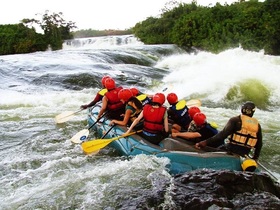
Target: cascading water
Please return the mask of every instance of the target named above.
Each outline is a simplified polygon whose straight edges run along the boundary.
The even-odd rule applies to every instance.
[[[174,45],[145,45],[132,36],[115,36],[72,40],[65,43],[63,50],[17,55],[0,56],[0,131],[2,138],[0,142],[0,185],[0,209],[164,209],[187,209],[208,208],[217,209],[221,205],[231,208],[249,208],[276,209],[280,206],[279,189],[263,179],[246,174],[236,174],[225,171],[218,172],[206,170],[189,173],[172,177],[165,168],[169,159],[142,155],[131,158],[117,157],[106,148],[96,156],[85,156],[79,146],[71,143],[70,138],[78,132],[86,127],[86,111],[81,112],[68,122],[58,125],[54,124],[54,117],[61,112],[79,110],[80,105],[90,102],[100,87],[100,81],[103,75],[110,74],[119,85],[130,87],[135,86],[144,92],[152,94],[167,89],[164,93],[175,92],[181,98],[189,99],[198,98],[202,101],[202,110],[207,116],[208,121],[214,121],[222,128],[229,118],[239,114],[242,101],[253,100],[257,105],[255,116],[262,124],[264,145],[259,161],[268,168],[275,177],[280,178],[279,144],[280,134],[280,108],[280,86],[279,82],[280,70],[280,57],[265,55],[261,52],[250,52],[237,48],[214,54],[199,51],[190,55]],[[228,191],[220,188],[225,182]],[[264,188],[255,183],[267,183]],[[243,183],[243,187],[240,191],[238,183]],[[217,200],[220,196],[224,201]]]

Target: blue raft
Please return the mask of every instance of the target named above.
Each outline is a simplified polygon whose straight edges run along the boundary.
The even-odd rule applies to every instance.
[[[155,145],[147,141],[137,134],[129,136],[112,141],[108,146],[116,150],[120,156],[135,156],[140,154],[153,155],[157,157],[165,157],[170,159],[170,164],[167,166],[171,174],[177,174],[204,168],[218,170],[224,170],[243,171],[241,164],[241,159],[239,155],[230,154],[227,152],[219,150],[215,148],[208,147],[200,150],[194,148],[194,143],[190,141],[178,138],[167,138],[161,141],[160,145]],[[96,122],[97,115],[101,107],[97,105],[90,110],[88,116],[88,120],[89,126],[95,124],[92,128],[96,133],[97,138],[101,138],[106,133],[105,139],[108,139],[121,136],[125,132],[127,131],[127,127],[123,126],[114,126],[112,129],[109,124],[111,120],[104,117],[97,123]]]

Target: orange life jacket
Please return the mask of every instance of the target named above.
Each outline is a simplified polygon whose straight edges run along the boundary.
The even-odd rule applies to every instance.
[[[250,148],[255,146],[257,142],[257,134],[259,126],[258,120],[255,118],[244,115],[241,115],[241,119],[242,123],[241,130],[240,130],[229,136],[229,139],[231,143],[245,146]]]

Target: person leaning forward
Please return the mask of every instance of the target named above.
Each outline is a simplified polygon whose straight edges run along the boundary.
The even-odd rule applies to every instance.
[[[174,130],[172,130],[172,136],[173,138],[180,137],[190,140],[194,142],[199,142],[203,140],[207,139],[217,134],[218,132],[218,130],[211,125],[211,124],[207,122],[205,113],[199,112],[193,116],[193,120],[191,122],[187,131],[185,132],[181,132]],[[210,145],[213,147],[217,147],[221,144],[220,143],[219,141],[218,143],[214,145]]]
[[[147,140],[151,143],[156,144],[160,144],[158,143],[169,135],[168,119],[166,107],[164,106],[163,105],[165,101],[165,97],[163,93],[157,93],[153,96],[152,100],[152,104],[146,104],[143,108],[142,112],[139,115],[133,122],[127,131],[124,135],[129,134],[135,126],[138,122],[139,123],[142,118],[144,119],[143,129],[142,133],[138,134]]]
[[[183,131],[187,130],[189,125],[192,120],[188,112],[189,108],[187,107],[186,102],[185,100],[178,100],[178,96],[174,93],[169,93],[167,96],[167,100],[170,105],[170,106],[168,109],[168,118],[169,120],[172,124],[172,130],[176,132],[177,131]]]
[[[104,96],[102,99],[102,106],[98,114],[97,120],[98,119],[102,116],[105,111],[108,112],[108,115],[106,114],[110,119],[116,119],[120,120],[122,117],[120,116],[124,113],[125,109],[125,104],[122,103],[118,97],[118,92],[122,89],[124,88],[120,87],[116,87],[115,81],[111,78],[109,78],[105,80],[105,86],[108,91]]]
[[[141,102],[134,96],[130,89],[126,88],[125,88],[121,90],[120,90],[118,94],[119,99],[125,104],[125,112],[123,115],[123,119],[121,120],[112,119],[109,125],[118,125],[125,126],[129,125],[129,127],[132,123],[138,116],[142,110],[143,107]]]
[[[108,90],[106,89],[105,84],[105,80],[112,77],[108,76],[103,76],[102,81],[101,79],[102,87],[104,87],[100,90],[98,92],[93,100],[88,104],[83,105],[79,106],[82,108],[80,109],[86,109],[93,106],[97,103],[101,101],[102,101],[103,96],[105,95]]]
[[[244,156],[249,155],[250,151],[254,150],[253,159],[257,160],[260,154],[262,146],[262,131],[261,126],[256,118],[253,117],[256,108],[253,102],[248,101],[242,105],[241,110],[241,115],[230,118],[225,126],[219,133],[212,137],[198,143],[194,146],[199,149],[215,142],[225,139],[225,143],[223,147],[226,150],[235,154],[239,154],[240,156]]]

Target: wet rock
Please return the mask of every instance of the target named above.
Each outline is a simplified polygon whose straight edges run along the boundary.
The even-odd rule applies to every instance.
[[[257,174],[250,172],[235,172],[226,170],[220,171],[205,169],[202,170],[198,170],[174,176],[173,178],[162,176],[159,174],[154,174],[151,178],[151,187],[148,189],[139,189],[137,195],[139,195],[139,190],[141,195],[121,202],[117,209],[129,210],[127,209],[151,210],[149,209],[158,210],[230,210],[280,210],[280,185],[276,183],[266,174]]]
[[[267,174],[257,174],[249,172],[218,171],[210,170],[200,170],[176,176],[174,181],[173,200],[176,204],[176,209],[228,209],[270,209],[280,209],[280,186],[273,181]]]

